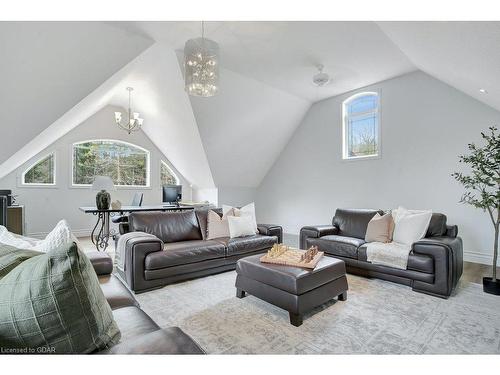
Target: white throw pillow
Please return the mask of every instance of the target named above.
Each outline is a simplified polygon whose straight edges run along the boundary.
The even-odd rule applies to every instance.
[[[34,250],[45,252],[58,248],[63,247],[68,248],[74,241],[80,249],[78,241],[71,231],[68,224],[65,220],[60,220],[51,232],[47,235],[45,239],[39,242],[34,248]]]
[[[0,242],[17,248],[24,249],[32,250],[41,240],[26,237],[9,232],[6,227],[0,225]]]
[[[228,216],[234,216],[233,211],[229,211],[221,218],[217,213],[212,210],[209,210],[207,220],[207,232],[208,230],[207,239],[210,240],[216,238],[226,237],[230,237],[229,229]]]
[[[252,220],[250,216],[243,216],[239,217],[233,216],[228,216],[227,221],[228,219],[230,237],[233,238],[254,235],[255,233],[253,228],[253,224]]]
[[[224,215],[231,210],[233,210],[234,214],[234,216],[239,217],[247,216],[251,219],[254,233],[258,233],[256,218],[255,210],[255,206],[254,202],[251,203],[244,206],[239,209],[238,208],[226,205],[223,205],[223,213]]]
[[[398,207],[398,209],[392,211],[395,225],[393,236],[393,241],[402,244],[410,245],[425,237],[430,221],[433,212],[429,210],[408,210],[402,207]]]

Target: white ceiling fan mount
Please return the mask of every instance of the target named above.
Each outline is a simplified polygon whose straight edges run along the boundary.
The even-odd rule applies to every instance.
[[[321,87],[328,85],[331,81],[331,77],[326,73],[323,72],[324,66],[320,63],[317,67],[317,68],[319,72],[313,76],[313,82],[316,86]]]

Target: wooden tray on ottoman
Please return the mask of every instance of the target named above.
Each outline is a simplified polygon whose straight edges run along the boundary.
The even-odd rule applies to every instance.
[[[324,254],[324,252],[318,252],[310,262],[301,261],[302,255],[306,253],[306,250],[302,250],[293,248],[288,248],[285,252],[277,257],[271,257],[267,254],[266,254],[260,258],[261,262],[281,265],[298,267],[303,268],[310,269],[314,269]]]

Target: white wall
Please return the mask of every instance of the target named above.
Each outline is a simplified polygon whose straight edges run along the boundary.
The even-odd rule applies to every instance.
[[[255,202],[256,198],[257,188],[233,187],[219,187],[218,190],[218,197],[219,205],[222,206],[223,204],[227,205],[236,206],[240,207],[252,202]]]
[[[160,160],[166,161],[181,180],[183,187],[183,198],[189,201],[192,197],[190,184],[156,147],[142,131],[129,135],[114,124],[114,111],[124,111],[123,107],[107,106],[101,110],[4,178],[0,180],[0,188],[5,189],[12,189],[14,194],[18,195],[18,203],[25,205],[26,215],[26,233],[31,236],[43,236],[52,229],[57,222],[63,218],[67,220],[77,236],[89,235],[96,219],[93,215],[87,215],[77,209],[81,206],[95,206],[95,192],[88,187],[71,187],[71,149],[73,143],[85,140],[102,138],[120,140],[135,144],[150,151],[150,188],[119,188],[115,191],[111,192],[112,200],[120,200],[125,206],[130,203],[135,192],[139,191],[144,193],[144,205],[161,203],[162,196],[160,182]],[[56,151],[56,173],[57,187],[27,187],[21,185],[21,177],[23,172],[33,163],[45,155]]]
[[[459,170],[458,155],[467,152],[467,143],[480,140],[480,131],[500,122],[500,113],[468,96],[421,72],[415,72],[355,91],[379,90],[381,97],[382,158],[360,161],[342,161],[342,149],[341,102],[355,92],[324,100],[313,105],[289,143],[257,190],[258,221],[283,224],[285,232],[297,234],[303,225],[329,223],[336,208],[351,207],[393,208],[399,205],[415,209],[429,209],[447,214],[449,224],[457,224],[464,243],[465,258],[477,262],[490,262],[493,242],[493,229],[487,214],[458,202],[464,189],[449,175],[454,171]]]
[[[208,98],[190,96],[190,101],[215,183],[218,188],[257,187],[289,140],[300,123],[310,106],[309,102],[263,83],[226,69],[220,69],[220,90],[216,96]]]

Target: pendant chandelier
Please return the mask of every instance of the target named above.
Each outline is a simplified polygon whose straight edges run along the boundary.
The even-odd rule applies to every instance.
[[[204,24],[202,21],[202,34],[201,38],[190,39],[185,43],[184,54],[185,82],[185,89],[188,94],[192,96],[196,96],[209,97],[213,96],[217,93],[219,84],[219,55],[219,45],[214,41],[204,37]]]
[[[122,123],[122,112],[115,112],[115,121],[118,126],[122,129],[126,131],[130,134],[133,132],[140,130],[143,123],[143,119],[138,116],[140,116],[138,112],[132,112],[131,105],[131,93],[134,89],[131,87],[127,87],[126,89],[129,93],[128,117],[126,122]]]

